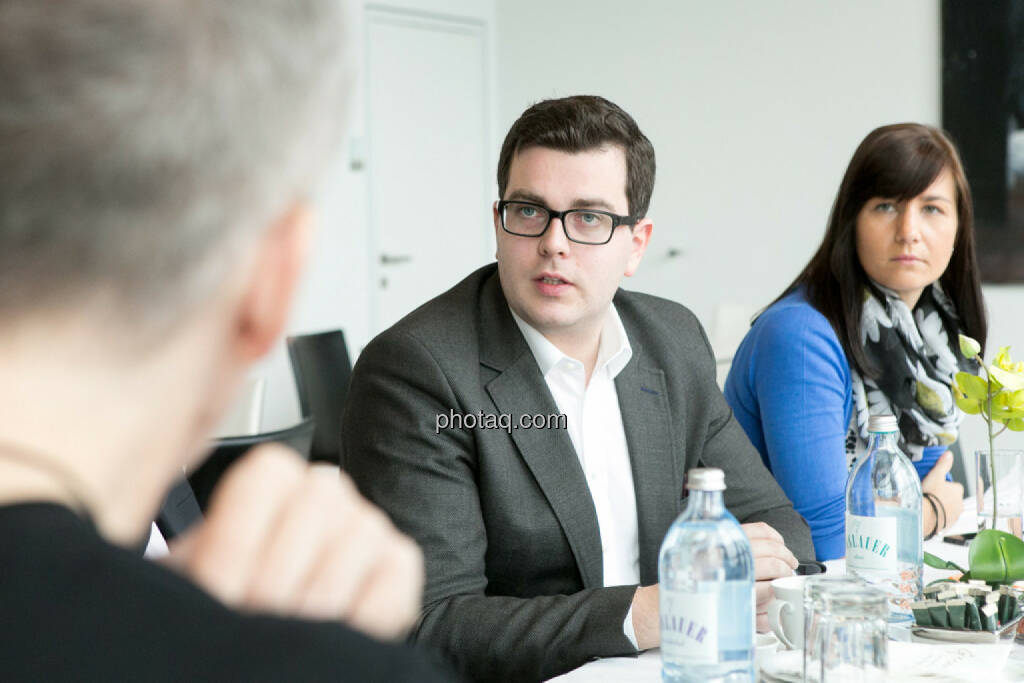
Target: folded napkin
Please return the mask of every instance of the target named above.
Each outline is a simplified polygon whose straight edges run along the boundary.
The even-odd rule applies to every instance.
[[[886,680],[891,683],[969,683],[1020,680],[1017,673],[1009,674],[1004,670],[1013,642],[987,644],[969,644],[949,643],[938,645],[889,641],[888,646],[889,665]],[[762,667],[762,672],[769,680],[798,681],[802,675],[802,651],[787,651],[779,653]]]
[[[899,683],[917,681],[965,681],[973,683],[977,681],[1003,681],[1003,670],[1013,641],[988,644],[968,644],[958,643],[932,644],[910,643],[889,641],[889,681]]]

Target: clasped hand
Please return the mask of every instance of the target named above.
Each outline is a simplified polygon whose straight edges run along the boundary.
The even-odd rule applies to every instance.
[[[773,579],[791,575],[798,566],[798,560],[785,545],[783,538],[780,533],[766,523],[758,522],[740,525],[750,542],[754,558],[757,624],[757,631],[766,631],[770,628],[767,618],[767,607],[773,597],[770,583]],[[658,617],[658,584],[637,588],[633,601],[633,624],[639,650],[648,649],[660,645],[660,627]]]
[[[295,453],[280,445],[266,445],[254,449],[226,473],[224,481],[215,492],[204,520],[173,544],[167,561],[226,604],[237,608],[312,619],[339,620],[378,638],[398,638],[406,632],[419,615],[424,577],[423,558],[418,546],[394,528],[386,516],[359,494],[350,479],[335,467],[305,464]]]

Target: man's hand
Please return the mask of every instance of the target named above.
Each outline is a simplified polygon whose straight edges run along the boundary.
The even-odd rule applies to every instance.
[[[292,451],[278,444],[256,447],[228,471],[213,496],[205,520],[171,546],[169,562],[225,603],[241,609],[314,619],[338,619],[377,638],[398,638],[406,632],[420,612],[424,574],[422,554],[416,545],[394,528],[385,515],[362,497],[347,476],[331,466],[309,466]]]
[[[770,583],[773,579],[791,575],[798,565],[798,561],[785,545],[782,536],[768,524],[761,522],[740,525],[751,543],[755,563],[757,630],[762,632],[771,629],[767,617],[767,606],[774,597]]]
[[[760,522],[740,525],[751,544],[755,563],[757,631],[769,631],[770,627],[767,618],[767,607],[773,598],[770,581],[784,576],[790,576],[798,565],[798,561],[785,545],[782,536],[768,524]],[[632,619],[639,650],[660,646],[659,600],[658,584],[637,588],[632,603]]]
[[[660,646],[659,597],[659,590],[658,583],[650,586],[637,588],[632,603],[632,618],[638,649],[644,650]]]

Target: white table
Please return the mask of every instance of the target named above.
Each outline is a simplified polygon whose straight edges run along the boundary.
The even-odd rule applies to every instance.
[[[549,680],[553,683],[658,683],[661,679],[661,659],[659,650],[655,649],[644,652],[637,658],[625,657],[599,659],[558,677]],[[1019,640],[1012,645],[1001,673],[1001,678],[997,675],[986,677],[986,683],[999,683],[1003,681],[1024,681],[1024,643]],[[938,537],[924,544],[925,550],[946,560],[950,560],[966,568],[968,553],[967,547],[944,542]],[[977,530],[974,498],[964,500],[964,512],[955,524],[948,529],[946,533],[961,533]],[[955,572],[924,567],[924,580],[926,584]],[[826,562],[828,574],[845,574],[845,561],[840,559]],[[963,681],[967,683],[977,683],[977,678],[961,678],[950,676],[943,681]],[[922,648],[935,647],[926,645],[913,645]],[[897,639],[905,640],[897,634]]]

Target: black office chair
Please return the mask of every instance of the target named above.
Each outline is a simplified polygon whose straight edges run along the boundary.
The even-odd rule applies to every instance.
[[[277,431],[248,435],[228,437],[215,440],[212,451],[206,460],[194,471],[188,475],[188,480],[200,508],[204,512],[206,511],[212,492],[227,469],[242,455],[254,446],[266,443],[278,442],[286,444],[308,460],[313,439],[315,424],[313,418],[304,418],[301,422],[291,427]]]
[[[184,476],[175,483],[168,492],[158,512],[156,523],[165,540],[169,541],[188,530],[193,524],[202,518],[202,512],[190,484]]]
[[[316,422],[310,459],[316,462],[325,462],[338,465],[340,452],[341,417],[352,368],[343,333],[340,329],[326,332],[288,337],[287,343],[298,394],[302,416],[313,418]]]

